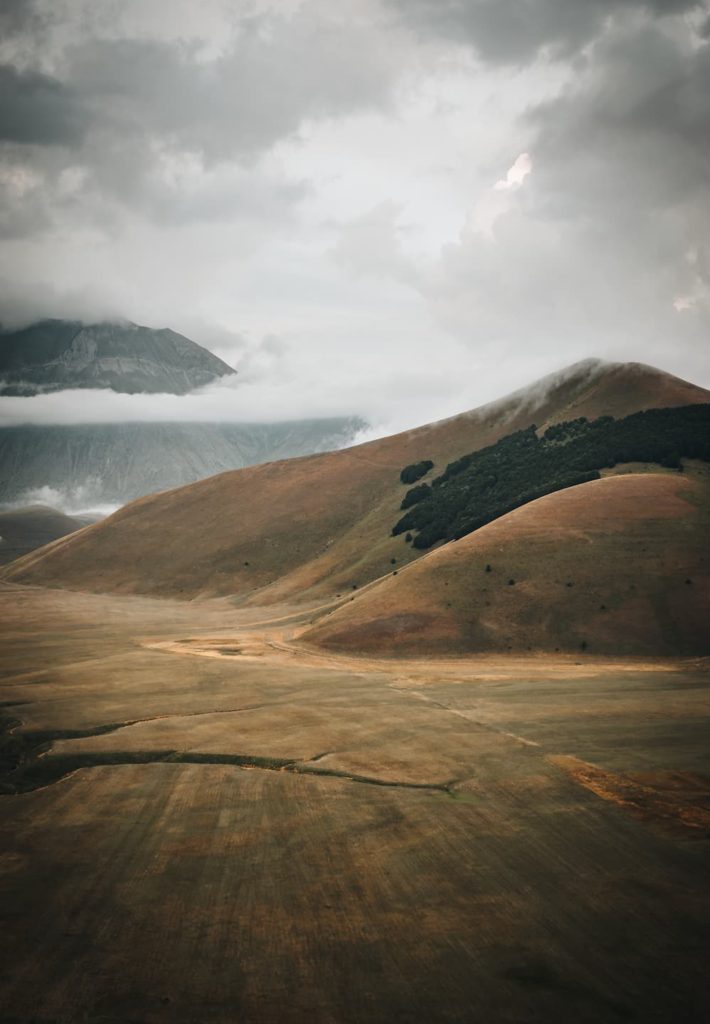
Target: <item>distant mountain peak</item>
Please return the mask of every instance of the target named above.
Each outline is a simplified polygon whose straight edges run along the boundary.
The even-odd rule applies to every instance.
[[[125,393],[159,393],[184,394],[236,371],[202,346],[168,328],[153,329],[127,321],[106,321],[88,324],[77,321],[46,319],[21,329],[0,334],[0,394],[19,396],[76,388],[108,389]]]

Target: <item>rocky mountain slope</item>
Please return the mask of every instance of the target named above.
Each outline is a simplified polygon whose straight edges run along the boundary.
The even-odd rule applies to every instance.
[[[407,486],[399,478],[405,465],[429,458],[439,473],[453,460],[535,422],[539,429],[581,416],[626,415],[642,409],[709,402],[709,392],[647,366],[589,362],[571,367],[501,401],[445,421],[346,450],[254,467],[216,476],[193,485],[136,501],[105,521],[18,561],[3,575],[18,582],[78,589],[191,597],[230,594],[257,605],[287,600],[344,598],[375,580],[390,575],[418,557],[431,558],[438,550],[423,555],[390,532]],[[632,548],[627,565],[619,563],[618,574],[634,577],[640,553]],[[582,544],[579,555],[592,549]]]
[[[183,394],[236,371],[209,351],[187,338],[169,329],[153,329],[128,322],[85,324],[79,322],[51,319],[35,323],[20,330],[0,333],[0,394],[20,396],[72,388],[107,388],[124,393],[162,393]]]
[[[351,442],[363,423],[354,417],[267,424],[155,423],[0,427],[0,503],[25,503],[39,498],[69,511],[119,505],[144,495],[193,482],[218,473],[259,463],[340,448]]]

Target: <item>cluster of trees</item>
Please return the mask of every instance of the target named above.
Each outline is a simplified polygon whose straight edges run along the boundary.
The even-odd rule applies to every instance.
[[[405,484],[409,484],[414,483],[425,475],[433,468],[434,464],[431,460],[424,460],[410,465],[403,468],[400,474],[400,481]]]
[[[710,461],[710,404],[641,411],[619,420],[606,416],[590,422],[584,417],[552,426],[539,438],[534,425],[504,437],[495,444],[457,459],[429,483],[409,489],[400,507],[407,512],[393,527],[393,535],[415,531],[413,547],[426,548],[440,540],[459,538],[524,504],[546,494],[597,478],[601,469],[629,462],[648,462],[681,469],[681,458],[695,458]]]
[[[430,485],[426,484],[421,484],[410,489],[405,495],[401,503],[401,509],[403,510],[408,508],[427,497],[431,491]]]
[[[579,418],[550,426],[545,432],[544,437],[547,442],[560,444],[565,444],[574,439],[585,434],[589,425],[588,417],[579,417]],[[597,427],[613,421],[613,417],[609,416],[604,416],[594,421],[595,426]]]

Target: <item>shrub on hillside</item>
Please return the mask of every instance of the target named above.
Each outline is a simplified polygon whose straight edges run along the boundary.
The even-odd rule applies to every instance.
[[[427,484],[422,484],[414,487],[407,491],[401,503],[400,510],[405,510],[418,502],[422,500],[430,494],[432,488]]]
[[[423,477],[433,468],[434,464],[431,460],[423,460],[417,463],[411,464],[403,468],[400,474],[400,481],[404,484],[409,484],[414,483]]]

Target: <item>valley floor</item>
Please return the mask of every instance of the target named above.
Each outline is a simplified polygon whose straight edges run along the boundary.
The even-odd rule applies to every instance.
[[[329,654],[298,641],[314,610],[238,608],[227,600],[183,603],[128,597],[103,597],[2,584],[0,702],[6,728],[0,809],[0,1020],[5,1024],[196,1024],[414,1024],[554,1022],[698,1022],[710,1019],[710,892],[706,883],[710,842],[709,660],[647,661],[554,656],[391,660]]]

